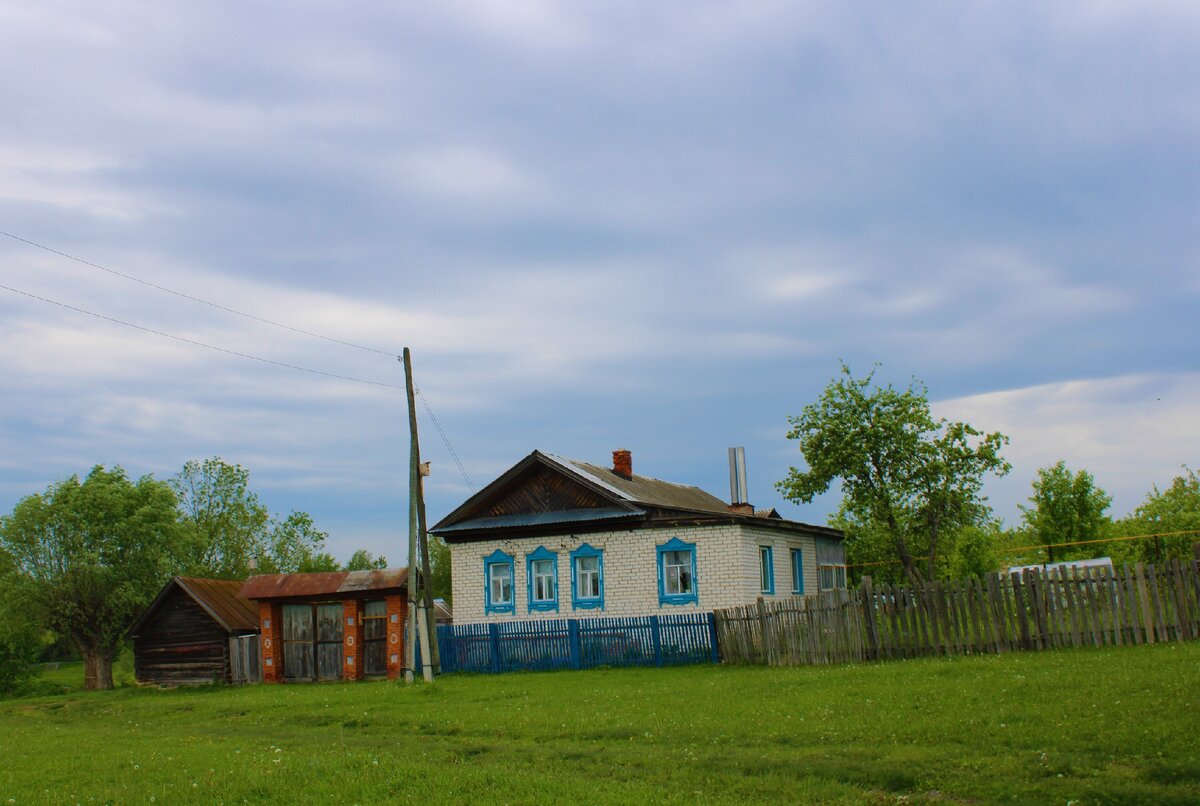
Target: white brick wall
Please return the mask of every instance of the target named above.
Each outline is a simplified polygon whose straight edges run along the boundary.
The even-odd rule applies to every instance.
[[[752,603],[760,596],[759,545],[770,545],[773,550],[776,599],[792,596],[790,548],[803,550],[805,593],[816,592],[817,575],[814,538],[759,526],[724,525],[716,526],[665,528],[471,542],[451,545],[454,619],[456,623],[564,618],[635,616],[709,611],[713,609]],[[674,538],[696,545],[696,585],[698,604],[659,606],[656,548]],[[603,551],[605,610],[572,608],[570,552],[584,543]],[[526,556],[540,546],[558,554],[558,612],[529,612]],[[514,584],[515,614],[485,614],[484,558],[499,549],[514,557]]]

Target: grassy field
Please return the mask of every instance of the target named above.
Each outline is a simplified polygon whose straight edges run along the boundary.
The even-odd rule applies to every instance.
[[[127,687],[108,692],[79,692],[80,668],[63,667],[43,680],[42,687],[73,691],[0,701],[0,803],[467,802],[877,802],[1200,803],[1200,643],[822,668],[785,669],[704,667],[445,677],[432,686],[405,687],[388,683],[269,686],[162,691]]]

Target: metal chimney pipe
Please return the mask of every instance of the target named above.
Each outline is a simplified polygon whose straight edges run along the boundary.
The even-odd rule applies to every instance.
[[[748,498],[744,447],[732,447],[728,449],[730,480],[731,504],[746,504]]]

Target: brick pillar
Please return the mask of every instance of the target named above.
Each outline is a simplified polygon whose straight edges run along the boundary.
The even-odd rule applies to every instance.
[[[362,621],[361,603],[357,600],[343,600],[344,634],[343,679],[349,681],[362,679],[363,648],[364,631]]]
[[[394,680],[399,678],[404,667],[405,656],[403,639],[407,613],[407,602],[404,595],[394,594],[385,597],[387,617],[387,676],[389,680]]]
[[[273,683],[282,682],[283,678],[282,660],[283,656],[282,635],[282,605],[259,601],[260,643],[263,670],[262,678],[264,683]]]

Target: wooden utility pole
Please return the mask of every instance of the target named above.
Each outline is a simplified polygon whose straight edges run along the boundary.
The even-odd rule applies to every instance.
[[[423,678],[428,682],[433,682],[432,656],[433,651],[428,630],[428,619],[424,600],[418,606],[418,589],[423,584],[428,593],[428,574],[422,574],[418,567],[420,549],[424,548],[424,526],[423,487],[420,469],[420,460],[411,355],[407,346],[403,351],[402,362],[404,366],[410,431],[409,502],[409,550],[407,590],[408,616],[405,643],[406,668],[405,683],[413,683],[416,661],[416,648],[419,636],[422,649]],[[424,564],[428,566],[427,555]]]
[[[430,474],[430,463],[426,462],[419,465],[419,493],[417,501],[418,511],[418,536],[422,570],[422,586],[424,610],[426,614],[428,639],[431,647],[428,656],[434,675],[441,674],[440,651],[437,639],[436,624],[436,611],[433,599],[431,561],[428,543],[426,513],[423,492],[424,478]]]

